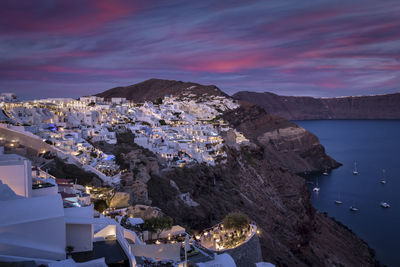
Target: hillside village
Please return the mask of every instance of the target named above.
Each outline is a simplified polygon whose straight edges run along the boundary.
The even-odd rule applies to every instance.
[[[197,266],[209,266],[217,264],[221,266],[237,266],[230,254],[243,244],[256,244],[258,254],[253,260],[261,260],[257,226],[241,215],[241,226],[233,228],[224,227],[221,223],[190,237],[185,228],[172,224],[173,220],[156,207],[119,202],[118,207],[112,205],[113,200],[124,193],[118,192],[120,177],[123,171],[117,163],[115,155],[105,153],[95,144],[99,142],[113,146],[118,144],[117,132],[130,132],[136,144],[153,152],[161,158],[169,168],[178,168],[195,163],[214,165],[226,160],[223,134],[230,136],[229,142],[239,144],[249,142],[242,134],[231,128],[221,117],[222,112],[236,109],[239,105],[227,97],[206,95],[199,97],[191,94],[165,97],[154,102],[134,103],[122,98],[106,99],[94,96],[82,97],[78,100],[65,98],[19,101],[14,94],[2,94],[1,98],[0,151],[0,204],[0,211],[18,217],[17,221],[0,220],[0,226],[5,223],[12,225],[13,229],[31,231],[35,228],[47,227],[47,232],[27,235],[15,246],[14,236],[3,240],[5,251],[0,251],[0,261],[12,262],[29,260],[47,266],[123,266],[187,266],[187,260]],[[53,161],[55,157],[63,159],[66,164],[73,164],[86,171],[97,174],[103,183],[102,187],[78,184],[74,178],[66,179],[50,175],[45,166]],[[29,220],[31,226],[26,228],[21,221]],[[27,148],[36,152],[28,157]],[[34,250],[27,243],[36,244]],[[33,213],[27,212],[28,206]],[[110,251],[105,253],[104,246]],[[22,209],[23,213],[15,212]]]
[[[233,100],[226,97],[209,95],[198,96],[189,93],[176,96],[167,96],[154,102],[135,103],[120,97],[116,97],[109,99],[93,96],[82,97],[78,100],[67,98],[55,98],[20,102],[13,96],[0,103],[3,115],[7,117],[6,123],[13,124],[13,129],[38,136],[59,152],[68,156],[72,162],[79,162],[95,173],[106,182],[110,184],[119,184],[121,171],[115,160],[115,155],[109,155],[92,145],[97,142],[104,142],[112,145],[117,143],[116,132],[123,130],[132,132],[135,136],[134,141],[138,145],[150,150],[164,159],[170,167],[182,167],[191,163],[202,163],[213,165],[226,160],[223,135],[229,133],[235,143],[241,144],[248,141],[242,134],[233,129],[220,117],[224,111],[237,108],[238,104]]]

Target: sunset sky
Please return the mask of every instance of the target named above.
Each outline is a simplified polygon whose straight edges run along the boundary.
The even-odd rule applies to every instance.
[[[152,78],[172,79],[216,85],[229,94],[243,90],[263,92],[268,91],[286,95],[332,96],[391,93],[399,91],[400,77],[400,1],[349,1],[208,1],[179,1],[67,0],[2,0],[0,6],[0,92],[15,92],[21,99],[52,97],[76,97],[93,94],[117,86],[128,85]]]

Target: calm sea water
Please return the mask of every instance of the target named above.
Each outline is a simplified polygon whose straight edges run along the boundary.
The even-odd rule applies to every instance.
[[[317,179],[321,191],[317,194],[312,191],[312,202],[315,207],[340,221],[351,229],[371,246],[376,251],[377,257],[381,262],[389,266],[400,266],[400,256],[399,252],[400,246],[400,120],[322,120],[318,121],[295,121],[301,126],[318,136],[328,154],[344,165],[334,170],[327,176],[320,176],[316,178],[308,178],[310,191],[314,186]],[[380,181],[383,175],[382,169],[386,170],[386,184],[382,185]],[[382,201],[388,202],[392,208],[386,209],[379,206]],[[357,164],[359,175],[352,175],[355,160]],[[356,212],[348,210],[353,204],[360,210]],[[343,205],[338,205],[333,202],[340,197]]]

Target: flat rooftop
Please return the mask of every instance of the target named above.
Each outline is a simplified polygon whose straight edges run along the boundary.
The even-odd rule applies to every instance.
[[[72,258],[77,262],[83,262],[92,260],[104,257],[107,265],[114,264],[117,266],[129,266],[128,258],[121,247],[116,239],[107,240],[93,243],[93,251],[85,252],[72,253]]]

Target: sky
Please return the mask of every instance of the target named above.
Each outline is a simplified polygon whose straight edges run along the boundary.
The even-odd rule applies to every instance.
[[[113,87],[130,85],[151,78],[169,79],[196,82],[203,84],[214,84],[229,94],[244,90],[262,92],[267,91],[285,95],[308,95],[318,97],[379,94],[399,92],[400,77],[400,1],[359,0],[270,1],[160,0],[132,1],[128,0],[1,0],[0,5],[0,92],[15,92],[20,99],[55,97],[75,97],[94,94]]]

